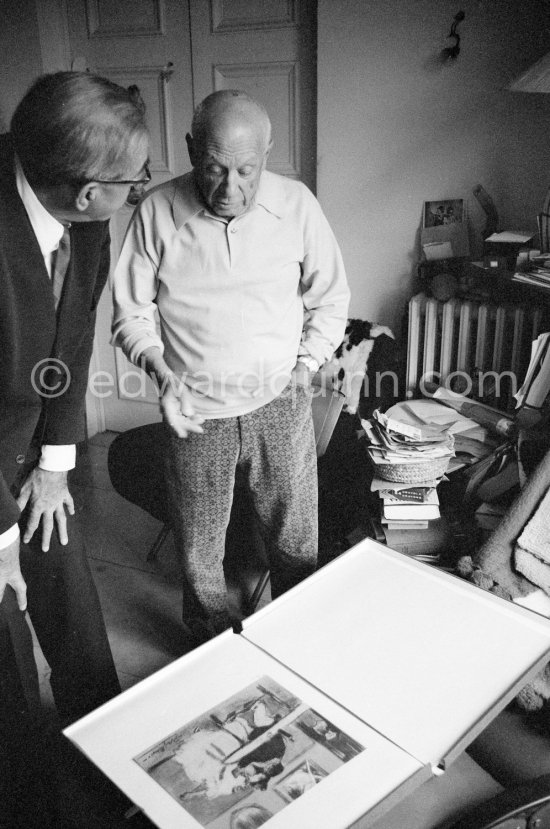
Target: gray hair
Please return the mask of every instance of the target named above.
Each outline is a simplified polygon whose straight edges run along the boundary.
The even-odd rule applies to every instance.
[[[145,107],[137,87],[124,88],[104,78],[85,72],[58,72],[40,77],[31,87],[19,104],[13,116],[10,129],[15,150],[31,186],[46,187],[62,184],[92,181],[98,178],[118,178],[125,172],[134,154],[146,147],[147,131],[145,120]]]

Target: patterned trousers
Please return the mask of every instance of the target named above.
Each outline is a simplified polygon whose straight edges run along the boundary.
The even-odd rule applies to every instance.
[[[239,417],[208,420],[203,424],[204,433],[180,439],[170,431],[167,439],[166,478],[171,524],[183,566],[185,595],[192,598],[184,603],[184,621],[192,627],[197,618],[207,621],[215,634],[230,626],[223,566],[226,530],[229,522],[236,475],[246,483],[265,542],[270,570],[271,589],[274,599],[313,572],[317,562],[317,467],[311,407],[311,392],[306,388],[289,384],[278,398],[257,410]]]

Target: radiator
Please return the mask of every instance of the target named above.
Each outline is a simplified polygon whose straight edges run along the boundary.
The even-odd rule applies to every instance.
[[[498,304],[455,298],[442,302],[421,293],[411,299],[408,306],[408,326],[406,388],[406,396],[410,398],[418,395],[422,381],[441,383],[458,392],[467,394],[501,408],[509,408],[513,403],[512,396],[521,384],[529,362],[532,341],[540,334],[544,323],[542,307],[514,304]]]

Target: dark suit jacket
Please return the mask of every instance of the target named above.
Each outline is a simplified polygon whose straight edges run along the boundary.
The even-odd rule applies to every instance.
[[[108,222],[73,223],[71,227],[71,259],[56,317],[51,282],[36,238],[15,184],[13,152],[9,135],[0,138],[0,533],[18,521],[20,512],[10,489],[32,444],[72,444],[84,439],[84,411],[89,362],[93,343],[96,306],[108,275],[110,243]],[[63,362],[69,374],[60,374],[61,362],[49,375],[42,370],[48,357]],[[55,393],[39,393],[41,380]],[[55,396],[66,385],[66,390]]]

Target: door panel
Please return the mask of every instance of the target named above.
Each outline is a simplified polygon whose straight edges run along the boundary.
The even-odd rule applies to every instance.
[[[301,179],[314,190],[316,165],[315,46],[316,0],[116,0],[77,0],[66,4],[73,67],[97,72],[124,86],[137,83],[145,102],[151,137],[151,168],[153,185],[189,170],[185,135],[189,131],[194,106],[215,89],[242,88],[264,103],[271,117],[275,144],[268,165],[274,172]],[[151,381],[109,344],[112,303],[110,291],[106,291],[100,302],[87,405],[89,434],[107,429],[118,431],[159,420],[158,397]],[[132,209],[123,207],[111,222],[113,262],[117,259]]]
[[[145,102],[151,139],[150,164],[153,185],[186,171],[189,167],[185,137],[192,115],[191,55],[188,4],[183,0],[100,0],[80,0],[67,4],[71,52],[74,65],[104,75],[122,86],[137,85]],[[120,431],[160,419],[157,394],[152,382],[126,360],[122,352],[109,344],[112,303],[110,291],[105,291],[99,309],[87,404],[89,433],[109,429]],[[116,261],[133,209],[124,206],[111,221],[112,261]]]
[[[267,167],[275,172],[300,179],[315,191],[316,151],[314,137],[316,133],[315,116],[315,4],[310,0],[272,0],[266,2],[239,0],[193,0],[190,7],[193,50],[193,89],[195,101],[200,101],[214,89],[242,88],[264,104],[272,120],[274,145]]]

